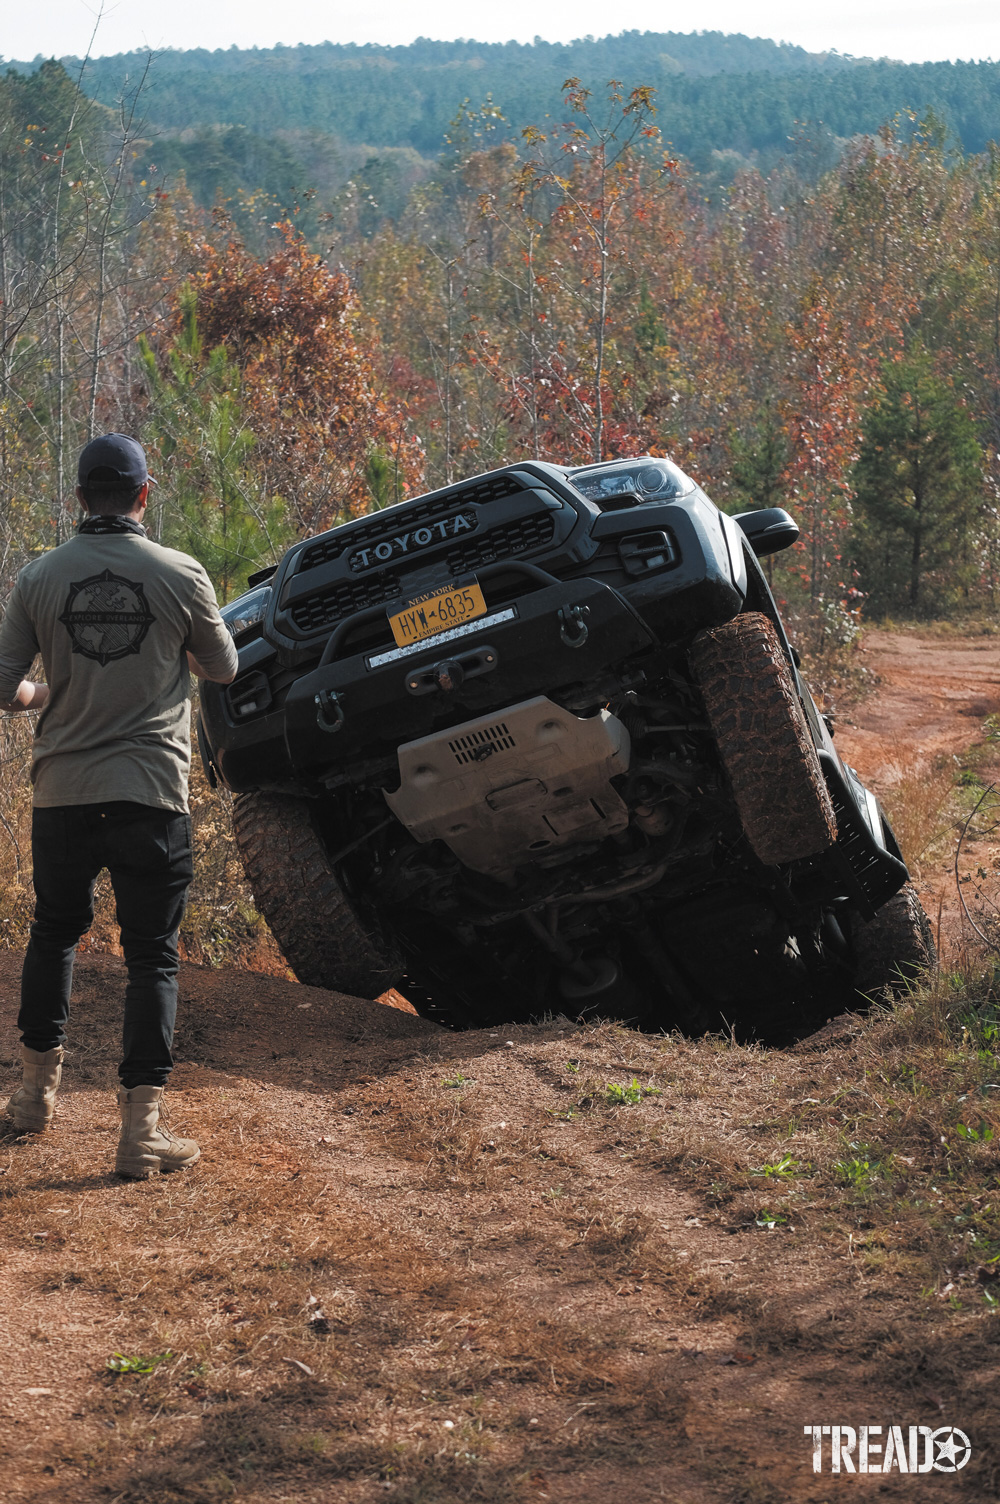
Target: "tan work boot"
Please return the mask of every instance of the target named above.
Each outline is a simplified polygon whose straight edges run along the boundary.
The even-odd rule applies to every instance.
[[[116,1159],[116,1172],[128,1178],[143,1179],[159,1171],[167,1172],[187,1168],[200,1158],[200,1148],[196,1141],[176,1137],[165,1124],[160,1122],[163,1092],[163,1087],[141,1086],[130,1089],[119,1087],[118,1100],[123,1121]]]
[[[8,1109],[16,1127],[25,1132],[43,1132],[54,1118],[56,1094],[60,1083],[64,1049],[60,1046],[41,1053],[22,1045],[23,1074],[21,1087],[17,1089],[9,1100]]]

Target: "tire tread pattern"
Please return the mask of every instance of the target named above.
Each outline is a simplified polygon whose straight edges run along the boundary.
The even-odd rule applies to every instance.
[[[366,998],[376,997],[399,982],[403,968],[392,954],[393,948],[368,929],[356,914],[328,860],[326,850],[310,818],[307,800],[259,791],[235,796],[233,808],[234,835],[254,898],[296,976],[303,983]]]
[[[936,963],[937,955],[930,923],[914,885],[908,883],[878,910],[871,922],[856,921],[853,931],[853,944],[857,966],[854,989],[868,1000],[888,992],[897,995],[906,992],[918,975]]]
[[[819,854],[836,840],[836,817],[801,703],[780,640],[770,620],[761,613],[744,613],[720,627],[699,632],[692,645],[691,662],[747,838],[759,859],[767,865],[778,865]]]

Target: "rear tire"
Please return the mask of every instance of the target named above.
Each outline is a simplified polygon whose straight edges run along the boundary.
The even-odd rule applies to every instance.
[[[763,613],[745,613],[719,628],[703,631],[696,636],[689,656],[747,839],[759,859],[767,865],[779,865],[818,854],[832,845],[836,837],[836,817],[796,688],[776,630]]]
[[[254,898],[296,976],[302,983],[372,999],[400,982],[404,966],[393,945],[358,916],[330,864],[325,846],[311,819],[309,803],[304,799],[256,791],[235,796],[233,808],[234,835]]]
[[[913,884],[908,883],[885,903],[868,924],[857,918],[853,926],[853,947],[857,964],[854,989],[868,1002],[888,992],[895,996],[905,994],[922,972],[936,964],[937,955],[930,924]]]

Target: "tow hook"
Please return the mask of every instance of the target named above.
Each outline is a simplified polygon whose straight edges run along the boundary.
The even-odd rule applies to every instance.
[[[345,725],[346,717],[340,697],[335,691],[324,689],[315,694],[316,718],[319,728],[328,734],[337,732]]]
[[[582,648],[589,636],[589,630],[584,618],[590,615],[590,608],[585,605],[574,605],[560,608],[557,614],[560,625],[560,637],[563,644],[572,649]]]
[[[446,660],[435,666],[434,675],[436,683],[439,689],[445,692],[450,692],[461,687],[465,677],[465,672],[461,663],[455,660]]]

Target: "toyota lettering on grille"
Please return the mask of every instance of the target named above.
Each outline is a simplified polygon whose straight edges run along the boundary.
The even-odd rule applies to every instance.
[[[418,527],[410,531],[400,532],[373,545],[355,550],[349,557],[351,571],[358,572],[475,530],[478,521],[474,513],[466,511]]]

